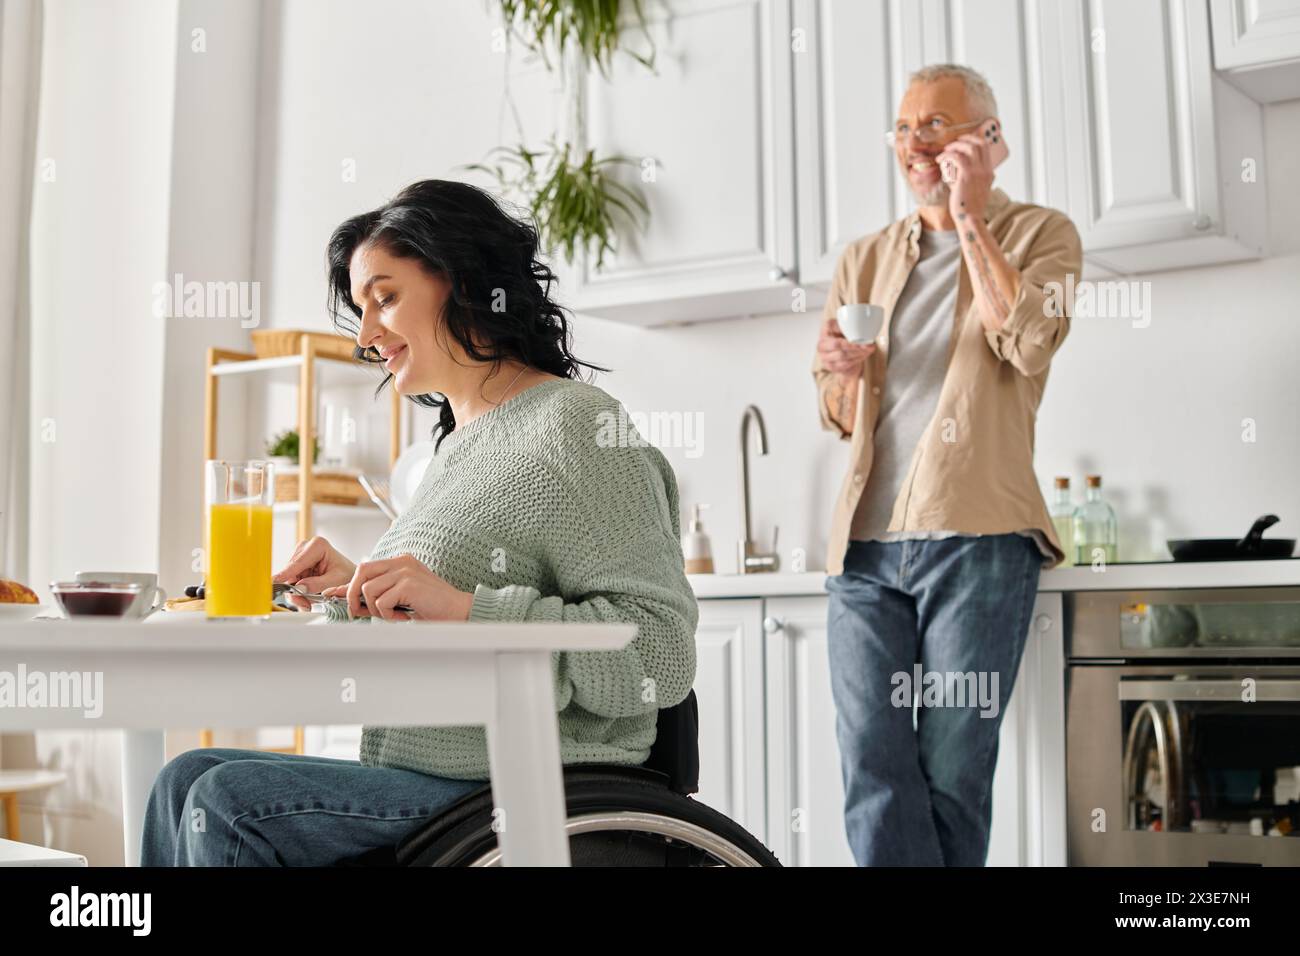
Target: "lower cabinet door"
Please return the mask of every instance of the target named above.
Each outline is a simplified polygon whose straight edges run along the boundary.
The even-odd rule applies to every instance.
[[[1064,866],[1066,862],[1065,817],[1065,666],[1062,594],[1052,592],[1038,593],[1020,669],[1000,730],[998,759],[992,787],[992,821],[986,866]]]
[[[699,622],[697,628],[697,674],[694,686],[699,708],[700,789],[695,798],[733,819],[755,836],[765,840],[765,818],[762,601],[758,599],[711,599],[699,601]]]
[[[831,693],[827,635],[827,596],[768,598],[763,623],[765,638],[768,793],[768,845],[785,866],[854,866],[845,832],[843,813],[843,788],[835,729],[835,711]]]
[[[844,827],[843,787],[830,682],[826,597],[792,597],[766,599],[764,610],[766,688],[767,844],[786,866],[854,866]],[[998,764],[992,787],[993,817],[987,865],[1064,865],[1064,664],[1061,595],[1039,594],[1016,684],[1000,729]]]
[[[695,798],[732,818],[769,846],[785,865],[854,866],[843,827],[843,791],[829,674],[825,596],[758,599],[708,599],[699,602],[696,691],[700,715],[700,789]],[[1040,595],[1016,687],[1003,719],[993,791],[993,821],[987,865],[1064,865],[1064,742],[1060,594]],[[315,755],[357,760],[361,726],[306,727],[306,752]],[[260,744],[284,742],[259,739]]]

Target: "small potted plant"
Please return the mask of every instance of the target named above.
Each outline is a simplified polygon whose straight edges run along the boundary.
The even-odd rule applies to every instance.
[[[300,450],[300,441],[298,432],[292,428],[280,433],[266,445],[267,455],[278,470],[299,464]],[[319,440],[314,440],[313,465],[318,460],[320,452]]]

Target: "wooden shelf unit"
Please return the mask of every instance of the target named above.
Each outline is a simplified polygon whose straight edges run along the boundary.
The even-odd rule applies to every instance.
[[[317,436],[315,390],[325,367],[317,368],[320,361],[335,369],[351,366],[350,372],[360,371],[359,364],[353,356],[351,342],[340,337],[337,342],[304,334],[300,354],[261,359],[255,354],[211,347],[207,352],[206,375],[204,448],[205,461],[216,459],[218,418],[217,414],[218,384],[220,379],[232,374],[264,374],[281,381],[297,379],[297,427],[300,449],[312,449]],[[312,468],[301,468],[298,486],[297,539],[304,540],[311,537],[313,529]],[[390,468],[395,464],[401,451],[401,397],[393,388],[390,430]]]
[[[341,338],[332,341],[308,334],[303,336],[299,354],[261,359],[255,354],[211,347],[207,350],[205,392],[204,461],[217,458],[218,384],[221,378],[234,374],[260,374],[284,382],[296,377],[299,445],[301,450],[314,448],[316,437],[316,414],[315,389],[324,368],[352,367],[349,372],[360,371],[349,341]],[[312,502],[312,468],[299,468],[298,499],[292,508],[297,513],[297,540],[307,540],[313,533],[315,507],[331,507],[332,511],[342,506],[327,506]],[[392,395],[390,440],[390,469],[396,462],[401,450],[401,397],[393,388]],[[293,744],[289,747],[260,748],[267,751],[300,754],[304,753],[305,729],[296,725],[293,729]],[[204,727],[199,733],[199,746],[206,748],[213,746],[213,730]],[[280,508],[276,512],[283,513],[292,509]],[[318,368],[318,361],[330,364]]]

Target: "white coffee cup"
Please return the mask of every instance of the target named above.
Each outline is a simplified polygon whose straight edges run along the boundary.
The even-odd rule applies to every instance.
[[[836,314],[836,320],[845,338],[854,343],[868,343],[875,339],[882,327],[884,319],[884,311],[882,307],[870,304],[845,304],[838,307]]]
[[[74,579],[79,582],[132,583],[141,585],[141,591],[123,616],[128,619],[143,619],[161,608],[166,599],[166,592],[157,585],[157,575],[150,573],[102,572],[77,572]]]

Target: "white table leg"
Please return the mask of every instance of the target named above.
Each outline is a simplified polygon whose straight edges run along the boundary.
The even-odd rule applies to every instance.
[[[154,783],[165,762],[165,732],[160,730],[124,730],[122,748],[123,830],[126,867],[140,866],[142,832],[148,798]]]
[[[546,652],[506,652],[497,655],[497,706],[495,723],[487,728],[492,793],[502,827],[498,834],[504,866],[568,866],[570,862],[568,840],[564,830],[566,815],[550,653]]]

